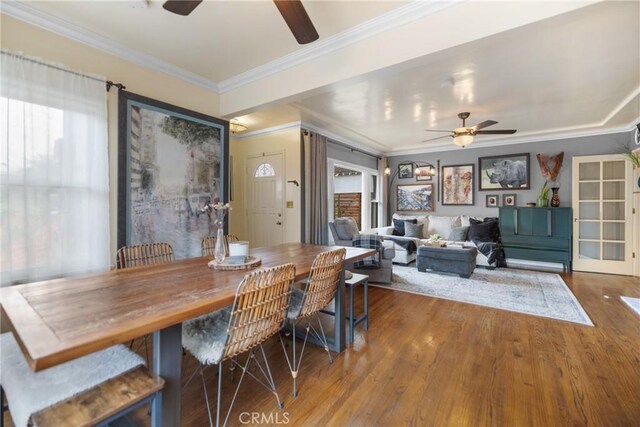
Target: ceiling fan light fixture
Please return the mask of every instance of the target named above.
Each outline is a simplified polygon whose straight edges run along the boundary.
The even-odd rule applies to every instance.
[[[231,133],[234,134],[240,132],[246,131],[248,128],[248,126],[244,124],[237,119],[233,118],[235,119],[231,119],[229,125]]]
[[[456,135],[453,139],[454,144],[458,146],[463,148],[470,144],[474,142],[474,138],[473,136],[468,134],[463,134],[465,135]]]

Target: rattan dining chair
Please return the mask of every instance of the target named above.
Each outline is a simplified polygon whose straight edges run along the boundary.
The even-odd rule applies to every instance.
[[[124,246],[119,249],[116,254],[116,268],[121,269],[142,266],[168,263],[174,261],[174,253],[172,247],[169,243],[152,243],[150,244],[144,244]],[[144,335],[143,341],[147,363],[149,365],[148,345],[147,342],[149,335]],[[130,344],[130,348],[133,348],[133,339]],[[135,349],[139,350],[140,346]]]
[[[310,333],[315,337],[317,341],[322,343],[331,363],[333,362],[326,337],[318,314],[320,310],[327,306],[334,298],[346,254],[346,249],[342,248],[320,253],[315,259],[312,265],[307,281],[302,283],[303,289],[293,287],[287,318],[290,323],[293,336],[292,355],[290,359],[280,333],[279,337],[293,380],[293,396],[297,397],[297,377],[308,338]],[[306,321],[304,340],[300,354],[296,361],[296,322]],[[320,333],[310,323],[314,317],[319,327]]]
[[[204,375],[204,368],[209,365],[218,364],[218,389],[216,413],[216,427],[220,425],[221,412],[222,362],[228,360],[239,367],[242,372],[223,424],[226,425],[245,373],[274,394],[279,408],[283,407],[277,392],[262,343],[280,330],[286,317],[291,293],[291,287],[295,274],[295,268],[292,263],[266,269],[256,271],[245,276],[238,288],[232,305],[183,323],[182,344],[200,363],[199,372],[201,377],[211,427],[213,423]],[[248,370],[253,360],[264,378],[264,381]],[[244,364],[239,363],[236,356],[245,352],[250,352]],[[262,356],[264,366],[255,358],[258,347]]]
[[[116,254],[116,268],[118,269],[166,263],[174,261],[174,253],[172,247],[169,243],[153,243],[149,244],[144,244],[124,246],[119,249]]]
[[[206,236],[202,238],[201,244],[202,256],[214,256],[215,252],[216,236]],[[239,239],[234,235],[225,235],[225,253],[228,254],[228,244],[231,242],[237,242]]]

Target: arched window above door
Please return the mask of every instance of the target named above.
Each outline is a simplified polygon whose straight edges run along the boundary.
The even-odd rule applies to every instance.
[[[256,169],[254,175],[254,177],[258,178],[261,177],[272,177],[276,175],[275,171],[272,165],[268,163],[261,163]]]

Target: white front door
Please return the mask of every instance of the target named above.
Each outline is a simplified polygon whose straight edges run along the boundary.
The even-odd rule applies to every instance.
[[[251,247],[263,247],[276,245],[283,242],[284,231],[283,200],[284,183],[283,156],[282,152],[255,157],[248,157],[247,162],[247,194],[248,234]]]
[[[621,155],[573,157],[572,184],[574,221],[573,226],[573,270],[627,275],[631,275],[633,270],[632,239],[633,228],[632,215],[632,169],[630,163]]]

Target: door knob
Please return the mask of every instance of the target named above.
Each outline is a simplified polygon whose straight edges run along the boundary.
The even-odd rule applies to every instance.
[[[279,221],[275,223],[278,225],[282,225],[282,222]]]

